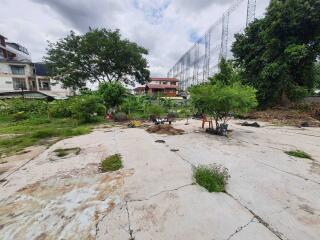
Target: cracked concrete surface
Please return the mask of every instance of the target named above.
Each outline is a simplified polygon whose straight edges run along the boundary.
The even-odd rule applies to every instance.
[[[261,123],[265,127],[257,129],[239,126],[236,121],[231,124],[233,131],[230,138],[207,135],[199,127],[201,122],[192,120],[190,125],[185,126],[183,121],[175,123],[174,126],[185,130],[187,134],[176,136],[152,135],[141,129],[126,129],[114,128],[107,132],[99,129],[90,134],[61,141],[31,159],[25,158],[21,163],[24,167],[18,167],[4,174],[7,182],[1,183],[0,196],[0,239],[6,239],[133,239],[137,240],[154,239],[255,240],[291,239],[318,240],[320,235],[320,171],[319,167],[320,153],[320,128],[301,129],[290,127],[274,127]],[[228,168],[231,176],[226,193],[209,193],[192,182],[192,165],[219,163]],[[116,172],[104,174],[97,172],[97,165],[104,157],[118,152],[123,156],[124,169]],[[50,161],[50,156],[55,149],[81,147],[81,155]],[[288,156],[283,152],[296,149],[304,150],[312,155],[314,160],[299,159]],[[158,139],[165,140],[165,144],[154,143]],[[174,152],[170,149],[180,150]]]

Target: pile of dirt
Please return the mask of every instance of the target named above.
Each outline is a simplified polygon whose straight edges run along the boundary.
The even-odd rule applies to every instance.
[[[287,108],[279,107],[266,110],[262,111],[253,112],[246,116],[249,119],[258,119],[256,120],[271,122],[277,124],[281,124],[295,126],[299,127],[303,126],[316,127],[320,127],[320,105],[293,105]]]
[[[177,129],[173,127],[170,125],[157,125],[149,127],[146,131],[150,133],[162,134],[173,135],[182,135],[185,131],[181,129]]]

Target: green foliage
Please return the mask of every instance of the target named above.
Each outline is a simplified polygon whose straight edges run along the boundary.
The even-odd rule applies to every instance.
[[[126,39],[122,39],[118,29],[114,31],[103,29],[89,29],[91,30],[83,35],[76,35],[73,31],[69,35],[55,43],[50,43],[47,52],[46,62],[51,75],[57,80],[63,83],[64,87],[71,87],[84,88],[88,80],[90,83],[109,81],[121,81],[127,84],[132,84],[136,81],[142,84],[149,80],[149,73],[147,61],[144,56],[149,53],[146,49]]]
[[[210,192],[225,192],[226,190],[227,180],[228,182],[229,177],[227,169],[216,165],[212,165],[214,166],[199,166],[194,168],[193,176],[196,182],[196,183],[205,188]]]
[[[148,111],[149,115],[152,115],[156,117],[162,117],[166,112],[164,108],[160,105],[156,104],[153,104],[148,107]]]
[[[113,117],[114,121],[118,122],[122,122],[128,120],[128,118],[126,114],[127,113],[122,112],[118,112],[114,114],[113,113]]]
[[[314,88],[316,80],[316,72],[315,63],[320,51],[320,2],[317,0],[290,0],[286,1],[272,0],[268,8],[264,18],[256,20],[246,29],[244,34],[238,34],[235,36],[236,40],[232,49],[237,65],[243,70],[243,77],[244,83],[251,85],[258,91],[257,95],[259,102],[262,106],[268,106],[280,103],[285,103],[289,100],[299,100]]]
[[[46,101],[40,100],[35,100],[19,98],[14,98],[16,99],[11,99],[4,102],[6,106],[4,110],[0,112],[0,114],[15,114],[23,112],[28,115],[37,115],[46,114],[47,112],[48,104]]]
[[[253,88],[236,83],[232,85],[224,85],[219,83],[212,85],[202,85],[196,86],[190,89],[191,97],[192,102],[197,109],[208,116],[214,118],[216,122],[216,128],[218,125],[218,121],[222,120],[225,124],[228,118],[235,114],[242,114],[247,112],[258,105],[257,104],[255,93],[256,92]]]
[[[12,116],[14,121],[20,121],[28,119],[28,117],[26,113],[24,112],[16,112],[18,113],[14,113]]]
[[[127,95],[127,91],[126,89],[121,83],[117,82],[111,82],[109,83],[103,83],[99,85],[99,88],[98,93],[102,96],[105,106],[112,108],[119,106],[123,101]]]
[[[209,78],[210,83],[213,84],[220,83],[228,85],[230,85],[237,82],[240,82],[241,78],[240,77],[239,70],[236,70],[230,61],[227,61],[223,58],[222,58],[219,64],[219,66],[220,72],[214,75],[213,77]]]
[[[309,154],[304,152],[305,151],[297,150],[295,151],[290,151],[284,152],[287,154],[294,157],[301,158],[312,159],[312,158]]]
[[[96,120],[96,116],[101,116],[105,115],[106,111],[105,107],[104,106],[100,97],[95,95],[83,95],[85,96],[74,97],[70,102],[70,110],[72,114],[73,117],[85,123],[92,122]]]
[[[101,163],[100,167],[102,172],[105,172],[116,171],[123,167],[121,158],[122,159],[120,154],[117,154],[110,156],[101,162]]]
[[[63,118],[71,117],[72,115],[71,109],[70,106],[70,100],[57,100],[53,102],[51,102],[49,107],[50,111],[52,117]]]
[[[19,121],[14,123],[11,116],[0,116],[0,135],[3,134],[7,135],[6,137],[0,138],[0,158],[5,155],[9,155],[13,153],[17,153],[25,148],[39,143],[44,144],[50,143],[42,140],[48,140],[53,137],[59,139],[63,139],[69,137],[81,135],[90,133],[92,127],[85,125],[78,125],[78,122],[72,119],[54,119],[48,120],[46,116],[32,116],[26,120]]]

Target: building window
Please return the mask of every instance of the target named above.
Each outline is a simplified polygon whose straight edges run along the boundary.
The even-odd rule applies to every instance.
[[[165,85],[168,83],[164,81],[165,82],[161,82]]]
[[[27,90],[27,88],[25,78],[13,78],[13,89],[16,90]]]
[[[39,82],[40,90],[51,90],[50,81],[50,80],[41,79],[41,81],[39,78]]]
[[[12,74],[15,75],[25,75],[25,70],[24,66],[11,66]]]
[[[171,85],[176,85],[176,82],[171,82]]]

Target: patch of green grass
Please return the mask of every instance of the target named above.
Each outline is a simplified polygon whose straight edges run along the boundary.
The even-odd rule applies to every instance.
[[[307,153],[303,151],[299,150],[294,150],[296,151],[286,151],[285,153],[289,155],[294,157],[301,158],[312,159],[311,155],[310,155]]]
[[[229,177],[227,169],[216,165],[211,165],[213,166],[199,166],[194,168],[193,176],[197,184],[205,188],[210,192],[225,192],[227,183]]]
[[[78,120],[70,119],[57,119],[53,118],[48,120],[46,116],[35,116],[26,120],[21,121],[17,122],[12,121],[12,117],[8,116],[0,116],[0,158],[3,157],[18,153],[27,147],[38,144],[48,144],[42,140],[47,140],[54,137],[58,139],[62,139],[74,136],[84,135],[90,133],[93,126],[93,124],[79,124]]]
[[[81,149],[77,147],[78,148],[71,148],[61,149],[61,148],[54,150],[54,151],[58,157],[64,157],[68,155],[74,153],[72,154],[78,155],[80,153]]]
[[[101,163],[100,167],[102,172],[105,172],[116,171],[123,167],[122,162],[122,158],[120,154],[116,154],[108,157],[104,160]]]

